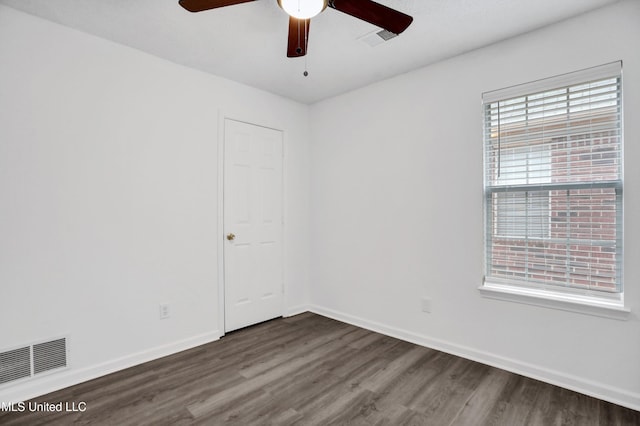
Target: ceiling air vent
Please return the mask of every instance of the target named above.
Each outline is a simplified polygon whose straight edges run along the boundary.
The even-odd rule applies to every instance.
[[[22,379],[27,379],[39,374],[67,367],[67,338],[61,338],[50,341],[41,342],[18,348],[0,352],[0,385]]]
[[[387,41],[397,36],[397,34],[391,32],[386,30],[376,30],[376,31],[366,34],[357,39],[372,47],[374,47]]]
[[[392,38],[397,37],[398,34],[396,34],[387,30],[382,30],[376,33],[376,34],[385,41],[387,41],[391,39]]]

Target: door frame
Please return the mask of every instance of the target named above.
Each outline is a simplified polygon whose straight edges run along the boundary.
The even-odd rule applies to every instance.
[[[217,240],[218,290],[218,320],[219,332],[220,338],[226,334],[225,297],[225,272],[224,251],[225,247],[224,236],[224,191],[225,187],[224,183],[225,159],[225,124],[226,120],[230,120],[278,131],[282,133],[282,174],[280,183],[282,191],[282,225],[281,229],[282,253],[282,259],[281,263],[282,273],[282,316],[284,316],[286,311],[285,306],[285,283],[286,279],[285,266],[285,257],[286,253],[285,246],[285,193],[284,189],[285,169],[285,131],[276,127],[262,124],[247,119],[239,118],[240,114],[228,114],[219,109],[218,114],[217,157],[218,155],[217,174],[217,201],[218,205],[217,212],[218,216],[217,221],[217,230],[216,234]]]

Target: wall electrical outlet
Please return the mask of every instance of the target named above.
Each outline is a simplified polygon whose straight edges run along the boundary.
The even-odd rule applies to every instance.
[[[160,304],[159,307],[159,315],[160,319],[166,319],[170,317],[170,308],[169,304]]]
[[[428,298],[422,298],[421,301],[421,308],[422,312],[429,313],[431,312],[431,308],[432,300]]]

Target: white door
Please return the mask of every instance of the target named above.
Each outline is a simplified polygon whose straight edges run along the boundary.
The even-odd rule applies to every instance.
[[[225,331],[230,331],[263,321],[281,316],[283,311],[282,185],[283,139],[281,131],[225,119],[224,138],[224,259]]]

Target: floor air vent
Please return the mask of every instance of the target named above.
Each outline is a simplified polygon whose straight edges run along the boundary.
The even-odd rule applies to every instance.
[[[0,353],[0,384],[3,384],[12,381],[31,376],[30,347],[24,347]]]
[[[34,374],[37,374],[59,368],[66,367],[66,338],[33,345],[33,360]]]
[[[67,366],[67,338],[61,338],[52,341],[42,342],[27,346],[2,352],[0,352],[0,385],[21,379],[29,378],[46,372],[63,368]]]

